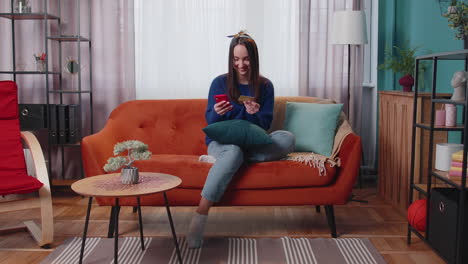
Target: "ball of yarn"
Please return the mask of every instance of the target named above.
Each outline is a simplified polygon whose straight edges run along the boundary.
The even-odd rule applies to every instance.
[[[427,200],[425,199],[421,199],[412,203],[409,207],[407,216],[409,224],[417,230],[423,232],[426,230],[426,212]]]

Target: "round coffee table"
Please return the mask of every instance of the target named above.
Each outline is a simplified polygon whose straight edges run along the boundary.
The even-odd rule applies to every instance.
[[[120,173],[108,174],[89,177],[78,181],[72,184],[71,189],[82,196],[89,196],[86,218],[81,247],[79,263],[82,263],[88,226],[92,202],[93,197],[99,197],[114,198],[116,203],[112,207],[110,219],[108,238],[114,236],[114,263],[118,262],[118,223],[120,207],[119,204],[119,198],[128,197],[136,197],[138,214],[139,218],[140,236],[142,250],[144,250],[143,230],[140,203],[140,196],[148,195],[162,192],[164,197],[166,209],[169,220],[173,238],[179,263],[182,263],[180,252],[167,198],[166,191],[173,189],[181,184],[181,179],[175,176],[159,173],[139,172],[139,184],[122,184],[120,178]]]

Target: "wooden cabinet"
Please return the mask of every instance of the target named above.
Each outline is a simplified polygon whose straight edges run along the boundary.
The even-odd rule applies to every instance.
[[[378,189],[379,195],[401,212],[405,214],[409,203],[409,190],[411,166],[411,156],[414,94],[413,92],[391,91],[382,91],[379,93],[380,101],[379,105],[378,172]],[[415,156],[415,182],[425,182],[423,175],[427,176],[429,172],[427,166],[427,158],[423,157],[429,150],[429,131],[417,128],[416,139],[416,148],[422,150],[416,152],[421,154]],[[429,123],[430,119],[431,107],[430,93],[418,93],[417,123]],[[443,142],[447,142],[447,132],[443,131],[434,133],[434,144]]]

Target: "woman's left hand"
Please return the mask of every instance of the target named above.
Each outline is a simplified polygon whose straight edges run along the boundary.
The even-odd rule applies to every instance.
[[[260,105],[257,103],[253,101],[245,101],[243,102],[246,109],[247,113],[252,114],[254,114],[258,112],[260,108]]]

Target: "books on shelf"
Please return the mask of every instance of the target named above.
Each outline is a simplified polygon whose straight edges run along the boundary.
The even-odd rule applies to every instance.
[[[463,158],[463,150],[462,150],[452,154],[452,160],[450,169],[448,175],[450,177],[460,177],[462,176]],[[468,169],[468,164],[467,167]]]
[[[49,125],[50,135],[51,144],[75,144],[81,140],[81,110],[80,105],[74,104],[51,104],[49,106],[51,121]]]

